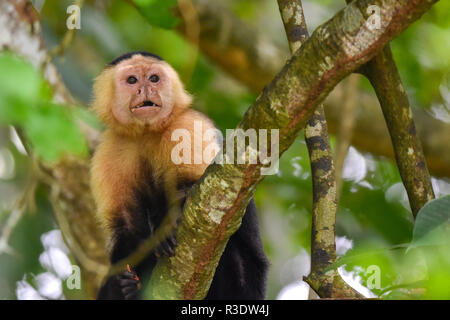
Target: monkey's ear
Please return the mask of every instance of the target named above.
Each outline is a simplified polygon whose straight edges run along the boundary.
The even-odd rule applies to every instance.
[[[190,107],[193,101],[193,97],[182,87],[180,91],[179,89],[179,93],[178,96],[176,100],[178,105],[178,108],[184,109]]]
[[[182,82],[177,72],[170,66],[169,67],[170,69],[173,87],[176,107],[181,110],[190,107],[193,101],[193,97],[186,91]]]
[[[94,111],[104,123],[110,123],[112,120],[111,106],[114,95],[113,94],[114,90],[113,77],[114,75],[113,68],[106,68],[95,80],[93,86],[93,93],[94,99],[92,102],[91,107]]]

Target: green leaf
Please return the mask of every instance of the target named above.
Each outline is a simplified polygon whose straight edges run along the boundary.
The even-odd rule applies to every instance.
[[[41,89],[42,79],[39,73],[31,64],[12,54],[8,53],[0,53],[0,70],[3,70],[0,74],[0,95],[19,96],[25,101],[32,101],[38,97]]]
[[[38,71],[30,64],[18,57],[10,53],[0,53],[0,119],[3,123],[14,124],[22,124],[28,120],[33,107],[35,107],[43,91],[43,85],[44,81]]]
[[[437,199],[433,200],[424,205],[420,210],[417,216],[413,233],[413,239],[410,248],[423,246],[445,244],[450,244],[450,195],[448,195]]]
[[[38,111],[32,116],[24,127],[27,138],[32,144],[34,149],[44,161],[53,161],[66,154],[71,153],[84,156],[87,152],[87,145],[73,115],[67,108],[49,103],[40,104]]]
[[[171,9],[177,5],[177,0],[133,0],[140,12],[146,19],[151,25],[163,28],[170,29],[174,28],[178,24],[178,20],[172,13]]]
[[[0,119],[3,123],[17,125],[23,128],[28,139],[34,147],[34,151],[45,161],[52,161],[69,152],[79,155],[85,155],[87,151],[86,143],[76,122],[76,117],[67,107],[59,106],[51,103],[52,94],[50,86],[44,80],[39,71],[34,68],[31,64],[10,53],[0,53],[0,104]]]

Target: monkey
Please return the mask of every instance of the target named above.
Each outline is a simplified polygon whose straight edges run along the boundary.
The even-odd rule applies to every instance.
[[[99,219],[107,233],[109,240],[110,264],[114,264],[128,257],[144,241],[152,236],[168,213],[172,195],[170,189],[176,194],[181,213],[189,190],[202,175],[209,164],[206,160],[199,164],[184,163],[176,164],[171,160],[171,151],[176,143],[171,140],[171,133],[177,129],[184,129],[193,134],[194,121],[201,121],[203,133],[215,127],[213,121],[203,114],[190,108],[193,98],[185,89],[176,71],[158,55],[143,51],[126,53],[110,62],[94,81],[92,108],[106,128],[93,156],[91,167],[91,184]],[[206,299],[265,299],[266,281],[269,264],[262,245],[255,204],[253,198],[246,208],[240,228],[231,236],[219,261]],[[176,246],[175,231],[153,250],[138,264],[118,275],[106,276],[96,299],[134,300],[142,298],[140,288],[150,277],[159,257],[173,255]],[[192,152],[204,152],[192,144]]]

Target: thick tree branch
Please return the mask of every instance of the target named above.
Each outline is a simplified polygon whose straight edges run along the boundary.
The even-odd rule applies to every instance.
[[[54,164],[40,163],[41,173],[41,181],[49,185],[52,191],[51,199],[55,210],[55,217],[63,233],[67,244],[81,268],[87,291],[93,297],[103,276],[107,271],[107,259],[103,234],[95,218],[95,206],[89,190],[89,165],[87,159],[68,158]],[[55,101],[64,104],[71,104],[75,101],[65,87],[50,59],[42,43],[39,19],[30,2],[22,0],[8,0],[0,2],[0,28],[2,35],[0,42],[0,51],[8,50],[22,56],[42,72],[52,87]],[[82,127],[91,145],[97,140],[98,133],[84,124]]]
[[[305,140],[309,153],[311,166],[313,189],[311,244],[311,272],[305,280],[321,298],[350,297],[362,297],[343,281],[337,270],[325,271],[336,259],[335,229],[337,208],[335,172],[332,153],[330,145],[326,120],[323,105],[319,105],[306,125],[305,134]],[[278,0],[279,8],[292,54],[299,49],[309,36],[303,11],[301,0]]]
[[[390,47],[388,44],[374,59],[362,67],[361,71],[367,76],[375,90],[384,114],[394,148],[397,165],[399,169],[402,180],[408,194],[409,201],[414,217],[416,216],[420,208],[429,201],[434,199],[434,194],[429,173],[427,168],[420,141],[418,139],[412,112],[407,96],[391,53]]]
[[[251,106],[238,126],[242,129],[280,129],[279,149],[281,154],[291,145],[316,108],[339,81],[375,56],[389,41],[422,15],[436,1],[416,0],[383,0],[375,1],[359,0],[353,2],[316,30],[308,41],[302,46]],[[148,291],[148,297],[171,299],[175,298],[200,299],[206,295],[219,259],[231,234],[239,227],[245,207],[252,196],[256,186],[263,178],[260,171],[263,166],[259,163],[242,165],[228,164],[224,165],[214,164],[209,166],[203,177],[193,188],[187,198],[184,215],[177,233],[178,245],[174,256],[159,261],[153,273]],[[380,29],[371,30],[366,26],[369,5],[378,5],[382,16]]]
[[[259,93],[281,68],[288,57],[288,53],[271,42],[262,32],[251,27],[240,20],[219,2],[204,0],[192,0],[199,18],[201,27],[200,32],[199,45],[203,53],[220,66],[229,74],[237,80],[241,82],[254,92]],[[394,158],[394,153],[386,126],[376,97],[370,94],[361,94],[358,107],[355,113],[355,122],[354,133],[351,138],[351,143],[360,150],[370,152],[374,154]],[[421,108],[413,110],[419,136],[421,140],[429,170],[435,176],[450,177],[450,151],[447,145],[447,138],[450,134],[450,125],[434,118]],[[327,98],[324,102],[329,129],[331,133],[338,135],[342,110],[342,97],[346,89],[340,83]],[[178,28],[181,34],[186,35],[186,27],[182,24]]]

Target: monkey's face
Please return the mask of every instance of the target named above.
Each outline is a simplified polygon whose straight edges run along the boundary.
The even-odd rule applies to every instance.
[[[94,96],[93,107],[101,120],[112,128],[120,131],[125,134],[134,135],[151,131],[163,131],[177,115],[181,111],[189,107],[192,102],[191,96],[185,91],[176,71],[167,63],[157,59],[136,54],[129,58],[122,61],[116,65],[106,68],[97,78],[94,83]]]
[[[154,62],[150,59],[139,57],[140,59],[133,58],[118,65],[116,69],[115,78],[115,97],[112,112],[115,118],[121,123],[125,125],[132,124],[138,122],[150,127],[155,124],[159,124],[166,121],[172,112],[174,107],[173,81],[167,66],[162,63]]]

